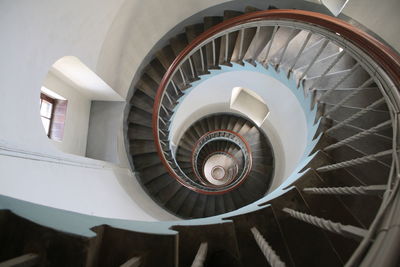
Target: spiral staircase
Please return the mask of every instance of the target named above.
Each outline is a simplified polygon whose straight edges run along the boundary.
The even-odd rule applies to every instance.
[[[86,218],[81,223],[95,232],[95,236],[74,235],[36,224],[7,211],[2,212],[0,218],[1,229],[8,229],[0,234],[1,243],[11,244],[0,252],[0,260],[23,261],[39,266],[341,266],[397,266],[399,243],[398,153],[397,155],[400,62],[399,57],[381,43],[353,26],[334,18],[306,11],[284,10],[259,11],[249,7],[243,12],[227,10],[222,16],[205,17],[203,23],[188,26],[154,56],[133,88],[126,123],[129,152],[132,168],[146,192],[162,207],[178,217],[190,220],[141,224]],[[268,136],[247,117],[228,112],[208,115],[194,122],[187,128],[174,149],[171,143],[171,125],[176,111],[190,92],[193,84],[206,80],[211,72],[226,71],[237,64],[247,69],[259,66],[292,84],[294,92],[303,100],[302,107],[313,116],[308,119],[309,138],[306,151],[296,170],[276,188],[271,189],[276,159]],[[68,220],[80,220],[70,214]]]

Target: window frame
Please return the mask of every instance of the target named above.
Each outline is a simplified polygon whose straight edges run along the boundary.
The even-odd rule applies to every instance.
[[[49,127],[47,135],[50,139],[52,137],[50,136],[51,132],[53,123],[54,115],[56,101],[57,100],[41,92],[40,97],[40,110],[42,106],[43,100],[48,102],[51,103],[52,106],[50,118],[43,116],[40,114],[41,119],[42,117],[50,120],[49,125]]]

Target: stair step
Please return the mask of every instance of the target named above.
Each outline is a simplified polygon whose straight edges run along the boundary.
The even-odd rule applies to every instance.
[[[140,170],[160,163],[160,160],[157,152],[152,152],[154,153],[150,153],[138,155],[132,157],[134,164],[136,170]]]
[[[176,181],[168,174],[170,173],[166,173],[159,176],[155,179],[154,179],[145,185],[150,194],[154,196],[157,196],[160,191],[165,188],[172,183]]]
[[[132,96],[131,104],[135,107],[139,108],[149,113],[152,113],[153,111],[154,100],[142,92],[140,91],[136,91],[133,97]]]
[[[152,128],[140,125],[134,124],[130,124],[128,128],[128,136],[130,140],[150,140],[150,141],[154,140],[152,129]]]
[[[184,202],[187,197],[191,192],[192,191],[182,186],[181,187],[175,194],[172,198],[168,200],[168,202],[164,205],[167,207],[173,212],[178,215],[177,211],[184,205]]]
[[[207,195],[199,194],[198,199],[197,197],[196,203],[192,211],[191,216],[193,218],[199,218],[204,217],[206,205],[207,205]]]
[[[149,113],[141,109],[134,107],[132,107],[129,114],[128,118],[128,122],[137,124],[148,127],[152,127],[152,117],[151,113]]]
[[[140,170],[139,175],[140,181],[141,179],[142,184],[146,184],[150,182],[160,176],[166,173],[167,173],[167,171],[162,163],[159,163],[159,164],[146,168]]]

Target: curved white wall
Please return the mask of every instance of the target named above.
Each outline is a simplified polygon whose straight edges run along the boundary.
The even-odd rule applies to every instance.
[[[230,112],[239,113],[230,109],[230,98],[233,87],[244,87],[252,90],[260,96],[268,107],[270,112],[261,127],[271,142],[275,155],[275,173],[274,182],[271,189],[273,189],[292,173],[304,153],[306,146],[308,132],[305,115],[301,105],[295,95],[286,86],[276,79],[265,74],[254,71],[246,70],[237,70],[242,68],[236,66],[235,70],[224,67],[222,71],[212,71],[212,76],[201,82],[190,91],[179,106],[177,110],[171,126],[171,136],[174,144],[177,144],[185,131],[192,123],[204,116],[214,112]]]

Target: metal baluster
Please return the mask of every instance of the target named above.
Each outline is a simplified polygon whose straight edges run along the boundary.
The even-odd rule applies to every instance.
[[[318,173],[319,172],[325,172],[343,168],[353,166],[370,162],[378,160],[379,157],[385,156],[389,155],[393,153],[393,150],[388,150],[386,151],[380,152],[375,154],[369,155],[362,157],[342,162],[325,166],[317,168]]]
[[[305,77],[307,73],[311,68],[322,53],[324,49],[325,49],[329,42],[329,40],[327,39],[325,39],[317,53],[313,58],[309,64],[306,69],[302,74],[298,80],[299,80],[298,84],[298,88],[300,86],[301,80]]]
[[[214,66],[215,66],[219,65],[216,63],[216,50],[215,43],[215,39],[213,39],[212,42],[212,48],[213,54],[212,52]]]
[[[171,106],[173,106],[173,102],[170,97],[167,91],[166,91],[165,95],[169,102],[170,102]]]
[[[196,78],[196,74],[195,73],[193,64],[192,57],[188,57],[190,58],[188,59],[192,75],[194,79]]]
[[[312,34],[313,33],[309,32],[298,53],[293,63],[292,62],[292,66],[289,69],[288,73],[288,77],[290,77],[290,75],[292,72],[300,57],[304,50],[312,35]]]
[[[240,38],[239,48],[238,59],[240,61],[242,57],[243,44],[244,40],[244,29],[241,29],[239,34]]]
[[[358,118],[362,116],[377,106],[381,105],[381,104],[385,103],[385,102],[384,98],[381,98],[360,111],[350,116],[350,117],[326,130],[325,133],[329,133],[340,128],[345,125]]]
[[[253,227],[251,230],[256,242],[269,263],[272,267],[283,267],[287,266],[285,264],[267,242],[258,230],[257,228]]]
[[[283,49],[280,55],[280,57],[276,64],[275,68],[277,71],[283,59],[284,55],[285,54],[287,49],[290,42],[298,33],[299,32],[295,29],[293,29],[291,34],[288,39],[287,39]]]
[[[164,105],[161,105],[161,107],[167,115],[168,117],[170,115],[168,111],[167,110]]]
[[[323,149],[325,151],[329,151],[333,149],[337,148],[343,145],[349,144],[349,143],[359,139],[375,133],[382,129],[383,128],[391,125],[391,120],[388,120],[388,121],[381,123],[376,126],[369,129],[363,131],[355,135],[351,136],[336,143],[328,146]]]
[[[170,81],[177,96],[179,96],[180,95],[178,89],[173,80]]]
[[[276,33],[278,29],[278,26],[274,26],[273,32],[270,40],[267,45],[267,49],[265,57],[262,63],[263,63],[266,68],[268,68],[268,61],[267,63],[268,59],[269,53],[272,46],[273,41],[275,37]]]
[[[309,87],[311,88],[315,88],[320,82],[328,73],[337,63],[343,56],[344,56],[345,52],[344,50],[339,53],[339,54],[336,58],[322,74],[318,79],[313,82],[312,86]]]
[[[330,109],[326,112],[325,112],[324,116],[326,116],[331,113],[335,111],[339,108],[346,102],[351,98],[357,94],[360,90],[369,85],[374,81],[372,77],[369,79],[360,86],[358,88],[354,89],[352,93],[351,93],[345,97],[340,101],[337,103]]]
[[[304,188],[303,191],[309,194],[321,194],[348,195],[373,195],[380,194],[387,189],[387,185],[370,185],[370,186],[348,187],[330,187],[314,188],[316,187],[308,188]]]
[[[283,211],[287,213],[294,218],[316,226],[325,230],[345,236],[353,238],[360,240],[367,234],[367,230],[357,227],[349,225],[344,225],[340,223],[335,222],[307,214],[293,210],[294,209],[284,208]]]
[[[178,69],[182,79],[184,87],[185,86],[187,85],[185,77],[181,68],[180,66],[179,69]]]
[[[228,63],[228,59],[229,45],[229,34],[228,32],[225,36],[225,51],[224,62],[227,63]]]
[[[355,72],[360,66],[361,65],[357,62],[343,78],[338,81],[335,85],[327,90],[324,94],[319,97],[320,100],[326,97],[332,93],[335,89]]]
[[[194,260],[191,266],[192,267],[203,267],[205,259],[206,259],[208,247],[208,243],[204,242],[202,242],[198,250]]]
[[[159,118],[162,123],[166,126],[167,125],[165,121],[163,120],[161,116]]]
[[[204,57],[203,52],[201,47],[199,50],[200,51],[201,63],[203,72],[205,73],[207,72],[205,66],[204,61]]]

